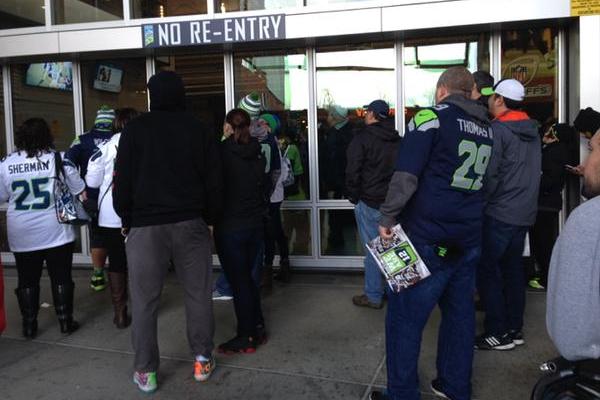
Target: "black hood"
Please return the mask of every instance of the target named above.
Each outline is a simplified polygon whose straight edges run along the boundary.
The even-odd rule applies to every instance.
[[[150,93],[150,111],[156,111],[160,110],[169,111],[183,111],[185,108],[185,89],[181,78],[175,73],[171,71],[161,71],[150,78],[150,79],[147,85]]]
[[[397,131],[393,127],[393,120],[390,118],[391,121],[377,122],[366,126],[365,129],[368,133],[373,135],[385,141],[395,142],[401,139]]]
[[[463,110],[472,117],[481,122],[489,125],[490,121],[488,109],[483,106],[482,103],[472,100],[456,94],[451,94],[442,101],[442,103],[447,103],[455,105]]]
[[[236,143],[232,135],[225,142],[225,144],[230,151],[234,154],[243,159],[253,159],[257,158],[260,154],[261,150],[261,146],[256,138],[250,138],[248,144]]]

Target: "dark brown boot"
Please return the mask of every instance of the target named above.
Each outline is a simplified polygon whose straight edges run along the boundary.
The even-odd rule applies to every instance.
[[[280,261],[280,267],[279,272],[275,275],[275,279],[283,283],[289,283],[291,278],[291,268],[290,266],[289,259],[283,257]]]
[[[111,296],[114,309],[114,315],[113,322],[118,329],[123,329],[129,326],[131,322],[131,320],[127,313],[127,284],[126,273],[116,272],[109,272],[109,283],[111,291]]]
[[[269,293],[272,289],[273,283],[273,269],[272,265],[265,265],[262,269],[260,288],[262,292],[266,293],[265,294]]]

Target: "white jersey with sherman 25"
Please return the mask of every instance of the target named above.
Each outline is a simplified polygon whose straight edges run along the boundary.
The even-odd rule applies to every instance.
[[[42,152],[36,157],[27,157],[27,152],[19,151],[8,155],[0,164],[0,202],[8,202],[7,218],[8,240],[11,252],[27,252],[56,247],[76,240],[73,226],[59,223],[57,219],[53,187],[56,175],[55,168],[54,151],[48,152]],[[85,188],[85,184],[75,168],[64,166],[65,181],[72,194],[80,194]]]

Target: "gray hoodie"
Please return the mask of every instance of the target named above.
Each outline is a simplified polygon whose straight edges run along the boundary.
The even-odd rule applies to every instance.
[[[493,136],[494,140],[492,153],[484,180],[486,200],[485,214],[510,225],[523,226],[532,226],[535,222],[541,173],[541,141],[535,121],[530,119],[520,119],[502,122],[498,120],[492,121]],[[511,111],[511,115],[521,118],[527,118],[524,113]]]
[[[550,266],[547,299],[546,324],[548,332],[560,354],[568,360],[593,359],[600,358],[600,228],[600,197],[596,197],[577,207],[571,214],[554,246]]]

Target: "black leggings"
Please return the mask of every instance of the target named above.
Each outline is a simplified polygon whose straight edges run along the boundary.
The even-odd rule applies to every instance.
[[[61,246],[47,249],[28,252],[15,252],[14,255],[18,272],[18,287],[21,288],[35,287],[39,286],[43,265],[45,260],[52,286],[66,284],[72,282],[71,269],[72,271],[72,261],[74,246],[74,241]]]
[[[281,202],[276,203],[270,203],[269,208],[269,212],[270,218],[265,230],[265,265],[272,265],[275,254],[275,248],[276,242],[279,249],[280,255],[280,259],[287,259],[289,256],[289,252],[287,239],[283,230],[280,207],[281,207]]]
[[[109,262],[109,266],[108,270],[111,272],[123,273],[127,271],[127,263],[124,239],[120,228],[111,228],[99,227],[100,232],[107,250]]]

